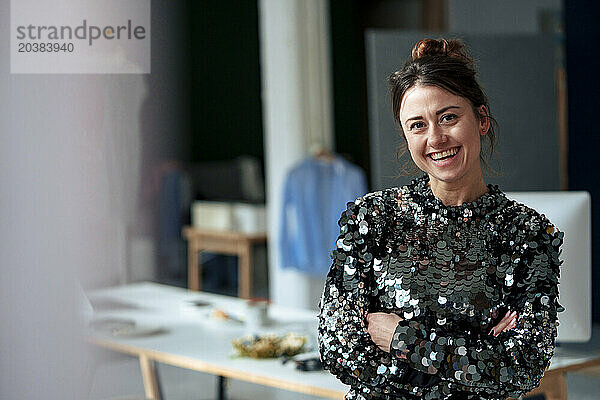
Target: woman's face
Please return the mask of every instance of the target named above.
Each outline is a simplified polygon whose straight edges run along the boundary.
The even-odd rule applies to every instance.
[[[400,109],[400,119],[412,159],[418,167],[429,175],[431,181],[436,180],[452,183],[468,184],[481,177],[480,152],[480,136],[486,132],[489,126],[487,118],[478,119],[469,101],[465,98],[454,94],[435,86],[426,86],[416,85],[407,91],[403,97]],[[487,115],[484,105],[479,111]]]

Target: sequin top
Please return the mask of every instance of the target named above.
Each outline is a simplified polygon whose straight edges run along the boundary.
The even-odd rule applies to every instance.
[[[405,186],[369,193],[348,204],[339,221],[340,230],[320,304],[318,341],[323,365],[351,388],[345,399],[449,399],[459,393],[466,399],[503,399],[521,396],[537,386],[553,354],[558,322],[556,314],[564,309],[558,304],[559,253],[564,237],[545,216],[524,205],[509,199],[494,185],[488,185],[489,191],[474,201],[457,206],[446,206],[431,192],[426,174]],[[395,329],[389,353],[379,350],[366,331],[365,315],[370,312],[395,313],[403,318]],[[518,311],[517,326],[494,337],[487,333],[502,319],[508,309]]]

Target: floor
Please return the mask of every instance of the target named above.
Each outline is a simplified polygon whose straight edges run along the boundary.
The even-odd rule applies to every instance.
[[[114,353],[101,351],[101,359],[94,370],[90,375],[90,400],[122,399],[126,396],[133,395],[143,396],[144,391],[139,366],[136,359],[126,356],[118,355]],[[216,388],[216,378],[212,375],[190,371],[164,365],[160,365],[158,370],[164,396],[166,400],[203,400],[216,399],[217,395]],[[257,399],[266,400],[315,400],[320,398],[311,396],[298,394],[240,381],[234,380],[228,382],[227,388],[228,398],[234,400],[253,400]],[[568,395],[570,400],[600,400],[600,366],[588,370],[567,374]],[[571,344],[564,347],[582,350],[600,351],[600,325],[594,326],[591,341],[585,344]]]

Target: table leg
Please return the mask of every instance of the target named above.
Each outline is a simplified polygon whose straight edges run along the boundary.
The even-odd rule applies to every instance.
[[[153,400],[162,400],[162,395],[157,373],[156,366],[155,362],[144,355],[140,355],[139,358],[144,387],[146,397]]]
[[[540,383],[539,387],[528,393],[525,397],[537,395],[544,395],[547,400],[568,400],[567,394],[566,373],[562,371],[546,371]]]
[[[188,246],[188,288],[197,291],[201,289],[202,283],[202,269],[200,264],[199,249],[194,240],[190,239]]]
[[[223,376],[220,375],[216,378],[218,378],[218,395],[217,399],[220,400],[226,400],[226,392],[227,378]]]
[[[252,245],[249,243],[245,243],[240,249],[238,261],[238,297],[249,299],[252,295]]]

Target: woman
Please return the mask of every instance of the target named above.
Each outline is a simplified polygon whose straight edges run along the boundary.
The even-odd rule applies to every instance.
[[[553,353],[557,327],[557,312],[562,310],[558,302],[559,252],[563,237],[543,214],[507,198],[495,185],[486,185],[482,174],[481,139],[489,139],[493,149],[492,117],[486,97],[476,79],[472,59],[460,41],[424,39],[416,44],[404,68],[390,76],[393,112],[414,163],[424,174],[407,186],[368,193],[348,205],[339,222],[341,232],[332,255],[333,264],[326,280],[319,319],[319,343],[323,365],[351,388],[345,399],[503,399],[520,396],[537,387]]]

